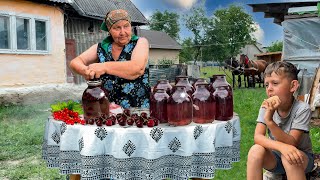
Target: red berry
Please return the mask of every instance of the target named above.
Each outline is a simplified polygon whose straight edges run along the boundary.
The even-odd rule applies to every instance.
[[[118,119],[118,124],[121,126],[125,126],[126,124],[126,119],[122,117]]]
[[[131,114],[130,109],[124,109],[123,114],[127,116],[130,116]]]
[[[105,124],[108,126],[112,126],[113,125],[113,121],[111,119],[107,119]]]
[[[140,116],[145,119],[149,118],[148,117],[147,113],[145,112],[141,112]]]
[[[155,123],[153,119],[149,119],[147,123],[147,126],[150,127],[154,127],[155,125]]]
[[[140,128],[144,127],[143,126],[143,121],[141,120],[137,120],[136,122],[136,126]]]
[[[133,125],[134,123],[134,119],[130,118],[127,119],[127,124],[129,125]]]

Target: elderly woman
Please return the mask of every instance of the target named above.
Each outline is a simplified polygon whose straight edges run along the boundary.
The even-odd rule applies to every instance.
[[[104,86],[109,92],[109,98],[110,102],[114,102],[122,106],[123,108],[136,107],[149,108],[149,103],[150,89],[147,64],[149,52],[149,44],[146,38],[136,36],[132,32],[131,21],[127,11],[120,9],[109,11],[106,16],[104,21],[101,26],[101,29],[109,32],[110,36],[106,37],[101,43],[95,44],[87,50],[71,61],[70,66],[73,71],[83,76],[87,80],[95,78],[99,78],[103,81]]]

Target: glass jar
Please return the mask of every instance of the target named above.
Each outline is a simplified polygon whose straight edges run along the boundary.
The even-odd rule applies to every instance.
[[[192,100],[186,91],[186,87],[182,85],[175,86],[176,89],[174,93],[169,97],[167,105],[168,123],[172,125],[178,126],[187,125],[191,123],[192,121]]]
[[[154,86],[153,91],[154,93],[156,89],[164,89],[168,95],[170,95],[172,91],[172,88],[174,88],[170,85],[169,80],[162,79],[157,81],[159,82]]]
[[[193,86],[190,83],[188,79],[188,76],[177,76],[176,79],[177,81],[176,86],[184,86],[186,87],[186,91],[190,97],[191,97],[194,92],[195,91]],[[175,90],[177,88],[174,88],[174,92]]]
[[[214,121],[216,113],[216,102],[215,98],[212,93],[209,92],[208,87],[208,83],[198,83],[196,86],[196,90],[194,94],[192,95],[193,107],[193,122],[198,123],[211,123]]]
[[[96,123],[99,126],[103,124],[105,119],[105,118],[109,116],[109,105],[108,94],[107,90],[103,87],[102,86],[102,81],[100,80],[91,80],[87,81],[88,86],[83,93],[82,98],[82,104],[84,112],[84,120],[85,118],[87,124],[92,124]]]
[[[215,96],[216,102],[216,120],[226,121],[232,119],[233,115],[233,94],[231,89],[227,86],[218,86],[213,94]]]
[[[226,75],[224,74],[220,74],[218,75],[214,75],[212,76],[213,81],[210,88],[211,92],[213,93],[217,87],[222,86],[227,86],[232,92],[232,88],[231,85],[227,82],[226,77]]]
[[[197,84],[202,83],[207,83],[207,82],[205,78],[198,78],[193,85],[194,89],[196,89]]]
[[[155,89],[153,94],[151,95],[150,102],[150,116],[155,118],[159,120],[160,123],[166,123],[168,122],[167,109],[167,102],[169,98],[169,96],[164,89]]]

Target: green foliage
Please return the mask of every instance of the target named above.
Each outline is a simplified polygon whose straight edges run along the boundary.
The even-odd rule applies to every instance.
[[[268,47],[267,48],[267,52],[273,52],[282,51],[283,46],[283,42],[281,41],[274,41],[276,42],[272,42],[272,45]]]
[[[245,45],[255,43],[255,38],[251,34],[256,31],[256,30],[252,16],[246,13],[243,7],[235,5],[231,5],[227,8],[222,8],[214,11],[212,17],[207,17],[205,9],[204,4],[202,4],[197,7],[192,8],[190,15],[186,15],[184,19],[186,27],[193,33],[194,37],[192,40],[192,44],[188,44],[189,48],[193,47],[191,52],[195,61],[201,60],[203,62],[212,60],[221,62],[228,58],[236,56]],[[182,51],[188,52],[188,50],[184,50]]]
[[[193,46],[192,39],[190,38],[186,38],[182,43],[182,48],[179,54],[179,62],[182,63],[186,63],[186,62],[194,60],[194,58],[195,50]]]
[[[205,31],[206,29],[210,28],[211,23],[210,22],[206,15],[205,9],[204,5],[205,1],[201,1],[203,2],[198,6],[193,7],[190,14],[184,16],[185,25],[193,34],[192,44],[190,43],[188,39],[187,38],[187,43],[189,43],[189,46],[187,50],[183,50],[185,51],[192,50],[189,52],[193,54],[193,59],[195,62],[200,60],[202,53],[201,54],[202,49],[201,49],[204,44],[205,38],[206,38]]]
[[[162,65],[162,67],[169,67],[173,64],[173,60],[167,59],[161,59],[163,60],[159,60],[158,63],[160,65]]]
[[[180,28],[178,23],[179,17],[179,15],[178,14],[173,12],[168,12],[166,9],[163,13],[158,10],[151,16],[150,23],[150,29],[153,30],[158,31],[162,31],[166,33],[172,38],[176,40],[179,40],[179,34]]]
[[[62,110],[66,108],[70,110],[74,110],[72,111],[77,112],[80,114],[83,114],[83,110],[82,105],[78,102],[72,101],[74,100],[70,100],[66,102],[58,102],[54,104],[52,104],[50,105],[52,113],[53,112],[54,112]]]
[[[246,13],[243,7],[235,5],[231,5],[227,8],[219,9],[214,12],[210,22],[213,22],[212,28],[206,29],[206,37],[207,37],[204,41],[205,44],[213,44],[213,46],[208,46],[208,48],[205,48],[205,52],[203,53],[204,59],[208,59],[212,58],[217,61],[221,62],[228,58],[233,57],[240,53],[240,49],[244,47],[245,45],[255,43],[255,38],[251,35],[255,30],[254,22],[252,16]]]

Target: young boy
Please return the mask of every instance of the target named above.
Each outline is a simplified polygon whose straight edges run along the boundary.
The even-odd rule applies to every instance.
[[[288,62],[280,61],[268,65],[265,71],[265,77],[264,81],[268,98],[262,104],[260,109],[254,136],[254,144],[249,151],[247,163],[247,180],[262,180],[262,168],[276,174],[286,174],[288,180],[306,180],[305,173],[312,171],[314,160],[311,141],[309,135],[309,124],[311,116],[311,110],[308,104],[304,102],[296,100],[293,95],[299,86],[297,75],[298,71],[294,65]],[[266,132],[268,132],[268,137],[266,136]]]

